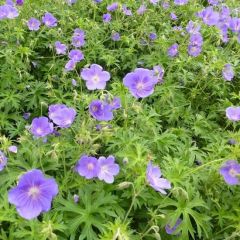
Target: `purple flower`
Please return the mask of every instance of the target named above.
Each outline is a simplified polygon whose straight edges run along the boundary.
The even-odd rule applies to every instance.
[[[178,18],[176,14],[174,13],[170,13],[170,16],[172,20],[177,20]]]
[[[55,44],[56,53],[59,54],[66,54],[67,48],[67,46],[66,45],[61,43],[60,41],[56,41]]]
[[[195,34],[199,33],[200,29],[202,28],[200,27],[202,26],[198,25],[192,21],[189,21],[186,27],[187,32],[190,34]]]
[[[27,25],[29,29],[29,30],[34,31],[38,31],[40,27],[41,23],[38,19],[34,18],[30,18],[27,23]]]
[[[227,81],[231,81],[234,77],[234,71],[231,64],[225,64],[223,70],[222,69],[222,74],[223,78]]]
[[[157,34],[153,32],[152,31],[149,35],[150,40],[151,40],[153,41],[157,39]]]
[[[111,39],[114,41],[119,41],[121,37],[119,33],[117,32],[113,32],[115,33],[112,33]]]
[[[143,3],[137,10],[137,14],[139,15],[143,15],[146,11],[147,9],[145,5]]]
[[[48,121],[50,120],[46,117],[41,117],[37,118],[34,118],[31,125],[31,133],[36,137],[44,137],[52,133],[53,133],[53,124]]]
[[[208,7],[206,8],[202,11],[200,12],[200,16],[205,24],[210,25],[208,26],[216,25],[218,23],[219,19],[219,13],[214,11],[212,7]]]
[[[24,119],[27,120],[28,120],[31,114],[32,113],[24,113],[23,116]]]
[[[86,85],[89,90],[102,89],[104,89],[106,86],[106,82],[110,80],[110,73],[106,71],[103,71],[103,69],[100,65],[96,64],[93,64],[89,67],[91,68],[86,68],[82,69],[81,74],[81,78],[86,81]]]
[[[13,6],[11,5],[5,4],[7,5],[4,5],[0,6],[0,19],[6,19],[4,18],[13,19],[19,16],[18,10]]]
[[[208,0],[208,3],[211,5],[215,6],[219,4],[218,0]]]
[[[79,201],[79,196],[76,194],[74,194],[73,198],[75,203],[78,203]]]
[[[89,156],[85,155],[83,155],[77,163],[76,167],[75,168],[79,175],[80,175],[86,178],[87,179],[91,179],[98,176],[99,171],[99,167],[98,160],[94,157]]]
[[[16,0],[16,5],[22,6],[24,4],[24,0]]]
[[[84,55],[83,55],[82,51],[78,50],[72,50],[68,53],[70,54],[68,55],[70,59],[76,63],[79,62],[84,59]]]
[[[71,82],[74,87],[77,86],[77,81],[74,79],[73,78]]]
[[[159,83],[163,83],[164,70],[161,66],[157,65],[158,66],[154,66],[153,69],[155,76],[157,76],[158,81]]]
[[[164,1],[162,4],[162,6],[164,9],[168,9],[170,5],[168,1]]]
[[[14,6],[16,4],[12,1],[14,0],[6,0],[5,3],[7,5]]]
[[[157,191],[163,193],[161,194],[166,194],[166,193],[165,189],[169,189],[171,188],[171,184],[170,183],[167,179],[161,178],[161,174],[162,175],[159,167],[157,166],[153,166],[151,162],[150,161],[147,167],[147,171],[146,175],[149,185]]]
[[[184,5],[188,3],[188,0],[174,0],[174,4],[177,5]]]
[[[95,3],[100,3],[104,0],[94,0]]]
[[[67,72],[72,70],[75,69],[76,65],[76,62],[72,60],[70,60],[66,63],[65,68],[65,69]]]
[[[8,6],[6,5],[1,5],[0,8],[0,20],[3,19],[7,18],[8,12]]]
[[[229,120],[234,121],[239,121],[240,119],[240,107],[228,107],[226,110],[226,115]]]
[[[75,47],[81,47],[85,45],[85,32],[82,30],[78,28],[76,29],[75,29],[72,39],[72,45]]]
[[[110,105],[112,110],[115,110],[121,108],[121,102],[120,98],[116,97],[112,98],[114,99],[108,104]]]
[[[224,163],[222,167],[220,169],[220,173],[224,178],[225,182],[230,185],[238,185],[240,182],[239,183],[240,169],[240,165],[237,161],[233,160],[228,160],[228,161]]]
[[[133,96],[137,98],[144,98],[150,95],[154,92],[154,87],[156,83],[157,85],[158,80],[156,76],[154,76],[154,72],[155,71],[142,68],[136,68],[134,71],[134,72],[129,73],[125,76],[123,80],[123,84],[127,87]]]
[[[189,45],[188,48],[188,54],[191,56],[196,57],[200,54],[202,50],[201,46],[195,45]]]
[[[4,153],[0,150],[0,171],[2,171],[5,167],[7,163],[7,159],[8,160]]]
[[[93,117],[99,121],[109,121],[113,119],[112,107],[107,103],[99,100],[94,100],[90,103],[89,107],[89,111],[92,117]]]
[[[51,208],[51,203],[53,199],[58,193],[58,186],[56,182],[53,178],[49,179],[44,177],[44,174],[39,170],[35,169],[30,171],[29,171],[22,175],[16,187],[11,189],[8,194],[8,199],[10,203],[15,205],[17,210],[21,217],[29,220],[35,218],[41,214],[41,212],[48,212]]]
[[[106,23],[110,22],[112,18],[110,13],[103,14],[103,18],[102,16],[104,22]]]
[[[62,128],[66,128],[70,127],[75,119],[76,115],[76,113],[75,109],[65,106],[67,105],[61,104],[56,104],[54,105],[50,105],[49,108],[49,118],[57,125]]]
[[[117,9],[119,5],[117,2],[115,2],[107,6],[107,11],[112,12],[116,10],[117,10]]]
[[[233,32],[240,33],[240,18],[235,18],[237,17],[233,18],[230,20],[230,23],[229,27]]]
[[[154,6],[155,5],[160,1],[158,0],[150,0],[150,4],[151,2]]]
[[[17,146],[13,145],[11,146],[9,146],[8,150],[13,153],[17,153],[18,149]]]
[[[173,57],[175,57],[178,53],[178,49],[179,45],[176,43],[174,44],[168,48],[168,56]]]
[[[98,159],[99,169],[98,176],[99,180],[102,180],[109,184],[114,182],[114,176],[116,176],[119,172],[119,165],[115,163],[115,158],[112,156],[107,157],[109,158],[101,157]]]
[[[57,20],[52,14],[47,12],[42,18],[43,23],[48,27],[53,27],[57,26]]]
[[[201,46],[202,46],[203,42],[203,39],[201,34],[199,33],[195,33],[197,34],[192,34],[190,37],[190,45]]]
[[[122,5],[122,10],[124,14],[124,15],[128,16],[132,16],[132,11],[129,9],[128,9],[126,5]]]
[[[176,235],[174,234],[180,224],[181,224],[182,220],[182,219],[179,218],[173,227],[170,226],[170,224],[168,224],[165,226],[165,230],[167,234],[172,235]]]
[[[66,0],[67,4],[70,6],[77,2],[77,0]]]

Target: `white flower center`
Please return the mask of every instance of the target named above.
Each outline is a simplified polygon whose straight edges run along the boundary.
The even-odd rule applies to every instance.
[[[92,163],[89,163],[87,166],[88,171],[89,170],[93,170],[94,166]]]
[[[40,191],[38,187],[34,186],[30,187],[30,188],[28,192],[28,196],[33,197],[31,198],[35,198],[39,195]]]
[[[98,83],[100,79],[99,80],[99,76],[96,75],[92,78],[93,82]]]

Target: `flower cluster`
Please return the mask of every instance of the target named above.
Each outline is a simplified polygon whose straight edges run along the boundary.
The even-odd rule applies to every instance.
[[[115,110],[121,108],[121,103],[120,98],[116,97],[111,101],[108,101],[108,99],[103,100],[105,101],[99,100],[94,100],[90,103],[89,107],[89,111],[92,117],[99,121],[109,121],[113,119],[113,110]]]
[[[32,120],[31,129],[32,134],[36,137],[45,137],[50,134],[54,133],[54,127],[53,123],[58,127],[62,128],[66,128],[70,127],[74,120],[76,116],[76,111],[72,108],[65,106],[67,105],[61,104],[56,104],[54,105],[50,105],[49,108],[49,119],[46,117],[41,117],[35,118]],[[50,118],[53,122],[50,122],[49,120]]]
[[[99,157],[99,159],[90,156],[84,155],[79,159],[75,168],[75,169],[78,173],[80,175],[86,178],[87,179],[98,178],[98,179],[110,184],[114,182],[114,176],[118,175],[120,169],[118,164],[116,163],[115,162],[115,158],[112,156],[106,157],[108,158],[103,157]]]

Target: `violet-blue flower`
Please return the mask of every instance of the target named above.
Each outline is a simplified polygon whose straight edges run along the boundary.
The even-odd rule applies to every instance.
[[[66,63],[65,67],[65,71],[68,71],[66,72],[74,70],[76,66],[76,62],[74,60],[70,60]]]
[[[240,18],[237,18],[235,17],[231,19],[230,22],[229,28],[234,32],[239,33],[240,33]]]
[[[22,175],[19,181],[17,186],[11,189],[8,194],[8,199],[10,203],[15,205],[18,213],[22,217],[29,220],[37,217],[43,212],[48,212],[51,208],[51,203],[53,199],[58,193],[58,186],[56,182],[53,178],[45,178],[44,174],[39,169],[34,169],[29,171]]]
[[[57,125],[62,128],[66,128],[70,127],[75,119],[76,115],[76,110],[63,104],[56,104],[54,105],[50,105],[49,108],[49,118]]]
[[[128,16],[132,16],[132,11],[129,9],[128,9],[126,5],[122,5],[122,10],[124,14],[124,15]]]
[[[191,43],[188,47],[188,54],[191,56],[195,57],[199,56],[200,52],[201,54],[202,48],[203,47],[196,45],[191,45]]]
[[[240,109],[239,105],[238,107],[234,107],[234,106],[232,107],[228,107],[226,110],[226,115],[229,120],[234,121],[240,121]]]
[[[153,67],[153,69],[154,73],[157,78],[159,83],[163,83],[164,70],[161,66],[157,65]]]
[[[57,22],[58,22],[56,18],[50,13],[47,12],[42,18],[42,22],[48,27],[50,28],[53,27],[57,26]]]
[[[41,117],[37,118],[34,118],[31,125],[31,133],[36,137],[44,137],[52,133],[53,133],[53,123],[50,123],[48,118],[46,117]]]
[[[165,188],[166,189],[171,189],[171,184],[167,179],[163,178],[161,178],[161,174],[162,175],[159,167],[157,166],[153,166],[151,162],[150,161],[147,167],[147,171],[146,175],[147,181],[151,187],[155,189],[157,191],[163,193],[161,194],[166,194]]]
[[[0,171],[2,171],[5,167],[7,163],[7,159],[8,160],[4,153],[0,150]]]
[[[73,46],[79,48],[77,47],[81,47],[85,45],[85,32],[82,30],[78,28],[74,30],[74,33],[72,39],[72,44]]]
[[[170,12],[170,18],[173,20],[177,20],[178,18],[176,14],[172,12],[171,14]]]
[[[34,18],[30,18],[27,23],[28,29],[32,31],[38,31],[40,27],[41,23],[38,19]]]
[[[113,3],[107,6],[107,11],[112,12],[118,9],[119,4],[117,2],[113,2]]]
[[[150,33],[149,34],[149,39],[153,41],[157,39],[157,34],[153,32],[152,32]]]
[[[102,89],[104,89],[106,86],[106,82],[110,80],[110,76],[111,77],[109,72],[103,70],[103,69],[100,65],[96,64],[92,64],[89,68],[86,68],[82,69],[81,74],[81,78],[86,81],[86,85],[89,90]]]
[[[150,95],[154,92],[154,88],[158,81],[157,77],[155,75],[154,77],[154,72],[155,71],[142,68],[136,68],[134,71],[134,72],[129,73],[125,76],[123,80],[123,84],[127,87],[133,96],[137,98],[144,98]]]
[[[205,8],[202,12],[201,10],[200,16],[205,24],[210,25],[208,26],[216,25],[218,23],[219,19],[219,13],[214,11],[212,7],[209,7]]]
[[[78,1],[76,0],[66,0],[67,4],[70,6],[76,3]]]
[[[223,68],[222,73],[223,78],[227,81],[231,81],[234,77],[234,72],[233,68],[231,64],[225,64]]]
[[[89,111],[92,117],[93,117],[99,121],[109,121],[113,119],[112,107],[107,103],[99,100],[94,100],[90,103],[89,107]]]
[[[110,22],[112,18],[110,13],[106,13],[105,15],[104,13],[102,18],[105,23],[106,23]]]
[[[220,169],[220,173],[224,178],[225,182],[230,185],[238,185],[240,183],[239,179],[240,175],[240,165],[237,161],[233,160],[228,160],[228,161],[224,163],[222,167]]]
[[[167,234],[171,235],[175,235],[179,233],[175,233],[179,225],[181,224],[182,220],[183,219],[178,218],[176,222],[172,228],[170,225],[171,224],[167,224],[165,227],[165,230]]]
[[[202,46],[203,42],[203,39],[201,34],[199,33],[194,33],[196,34],[191,34],[190,39],[190,45],[201,46]]]
[[[118,97],[114,97],[113,99],[109,104],[112,110],[115,110],[121,108],[121,99]]]
[[[80,175],[86,178],[87,179],[91,179],[97,177],[99,172],[99,167],[98,160],[94,157],[89,156],[85,155],[83,155],[79,160],[76,165],[75,169],[78,173]]]
[[[179,45],[176,43],[174,44],[168,48],[168,56],[173,57],[175,57],[178,53],[178,49]]]
[[[112,32],[111,39],[114,41],[119,41],[121,37],[119,33],[118,32],[114,32],[113,34]]]
[[[70,54],[68,55],[70,59],[76,63],[79,62],[84,59],[84,55],[83,55],[82,51],[78,50],[72,50],[68,53]]]
[[[16,5],[21,6],[24,4],[24,0],[16,0]]]
[[[142,4],[137,10],[137,14],[139,15],[143,15],[146,11],[147,10],[146,5]]]
[[[184,5],[188,3],[188,0],[174,0],[174,4],[177,5]]]
[[[99,179],[104,181],[109,184],[114,182],[114,176],[116,176],[119,172],[120,169],[118,164],[115,163],[115,158],[112,156],[110,156],[106,158],[104,157],[100,157],[98,160],[99,168],[98,177]]]
[[[59,54],[66,54],[67,48],[67,46],[59,41],[56,41],[55,44],[56,53]]]
[[[18,149],[17,147],[18,146],[12,145],[8,147],[9,152],[16,153],[17,153]]]
[[[158,0],[150,0],[150,3],[154,5],[155,5],[160,1]]]
[[[187,25],[186,28],[187,32],[190,34],[195,34],[199,33],[200,29],[201,29],[201,25],[199,25],[195,23],[191,20],[190,20]]]

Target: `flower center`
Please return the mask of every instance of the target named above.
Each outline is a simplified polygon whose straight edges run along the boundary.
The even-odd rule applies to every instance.
[[[236,177],[237,173],[234,169],[230,169],[229,173],[232,177]]]
[[[35,198],[39,195],[40,191],[38,187],[34,186],[30,188],[28,192],[28,195],[33,198]]]
[[[137,90],[143,90],[144,88],[144,84],[141,82],[140,81],[137,85]]]
[[[37,134],[42,134],[42,129],[41,128],[37,128],[36,131]]]
[[[100,82],[99,81],[99,77],[96,75],[95,75],[92,80],[96,83]]]
[[[87,166],[88,171],[89,170],[93,170],[94,166],[92,163],[89,163]]]
[[[0,156],[0,163],[1,165],[4,161],[4,160],[3,156]]]

